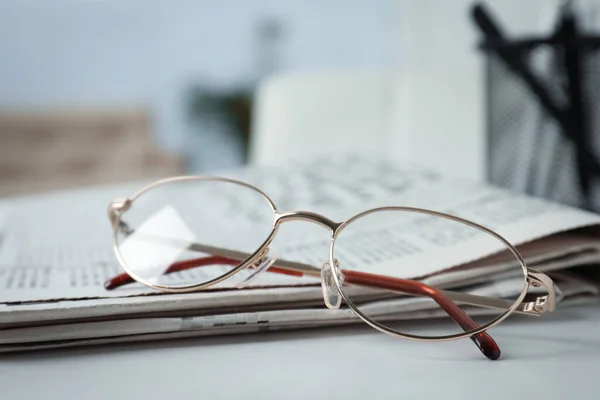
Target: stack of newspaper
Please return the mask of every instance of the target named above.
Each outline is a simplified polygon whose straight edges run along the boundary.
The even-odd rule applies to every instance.
[[[143,183],[63,192],[0,202],[0,352],[121,342],[134,342],[160,339],[293,329],[355,323],[360,322],[348,309],[330,310],[324,307],[319,279],[262,274],[250,287],[239,289],[224,284],[207,291],[183,294],[166,294],[135,284],[112,291],[105,290],[102,283],[121,271],[112,252],[112,231],[104,212],[110,200],[134,193]],[[600,260],[600,237],[596,233],[600,219],[598,215],[491,187],[449,180],[417,166],[400,164],[375,156],[345,156],[334,159],[318,159],[278,168],[251,168],[225,174],[254,184],[270,195],[281,210],[308,209],[341,221],[362,210],[383,205],[414,206],[467,215],[476,208],[479,218],[495,218],[495,228],[518,227],[516,244],[530,266],[548,273],[560,287],[564,297],[559,307],[597,301],[600,296],[597,282],[581,272],[586,265],[589,273]],[[439,270],[432,278],[436,284],[478,278],[486,296],[503,293],[503,283],[515,277],[502,275],[494,264],[480,263],[479,268]],[[305,234],[284,236],[282,258],[289,258],[319,268],[327,258],[326,244],[313,240],[304,246]],[[414,312],[407,310],[402,318],[418,318]],[[193,280],[194,271],[186,271],[187,278]],[[469,253],[461,264],[473,260]]]

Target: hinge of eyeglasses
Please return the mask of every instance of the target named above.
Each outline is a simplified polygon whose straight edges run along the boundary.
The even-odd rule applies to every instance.
[[[108,216],[113,227],[116,223],[117,219],[119,213],[126,211],[131,205],[131,200],[126,198],[121,199],[117,199],[111,202],[108,207]]]
[[[549,311],[548,301],[549,295],[543,295],[545,296],[540,296],[529,302],[522,302],[517,311],[526,314],[536,316],[541,316],[544,312]]]
[[[552,280],[545,274],[536,270],[528,269],[527,283],[534,288],[542,288],[546,290],[547,294],[537,296],[530,301],[525,301],[520,304],[517,311],[526,314],[536,316],[540,316],[544,313],[554,311],[556,300],[556,295],[560,296],[560,292]]]

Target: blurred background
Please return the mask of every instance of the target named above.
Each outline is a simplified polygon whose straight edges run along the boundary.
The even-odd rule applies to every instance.
[[[580,89],[598,87],[595,33],[599,27],[597,0],[489,0],[481,2],[487,14],[503,30],[500,39],[473,16],[473,0],[286,0],[278,2],[263,0],[5,0],[0,3],[0,197],[85,185],[91,185],[226,169],[244,164],[269,165],[328,152],[382,151],[397,159],[418,162],[457,178],[490,182],[582,207],[597,208],[594,154],[596,91]],[[548,107],[530,87],[527,71],[534,74],[556,107]],[[575,86],[565,56],[575,52]],[[569,18],[576,18],[576,25],[567,36]],[[564,109],[563,119],[551,115]]]

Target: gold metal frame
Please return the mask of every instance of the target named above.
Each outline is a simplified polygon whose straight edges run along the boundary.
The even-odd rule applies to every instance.
[[[393,336],[422,341],[444,341],[469,337],[492,328],[504,320],[514,312],[529,315],[538,316],[555,308],[558,290],[551,278],[541,272],[528,268],[523,258],[515,247],[501,235],[477,223],[448,214],[420,208],[395,206],[374,208],[360,213],[343,222],[336,222],[322,215],[308,211],[279,212],[274,203],[264,192],[250,184],[227,178],[207,176],[181,176],[160,180],[144,187],[129,198],[113,200],[108,207],[108,215],[113,227],[113,246],[117,259],[126,272],[135,280],[149,287],[159,290],[176,293],[190,292],[205,289],[225,280],[239,272],[260,262],[268,253],[270,244],[274,238],[281,224],[288,221],[305,221],[317,224],[329,230],[331,235],[331,241],[329,251],[329,264],[334,271],[331,275],[336,287],[346,304],[361,319],[376,330]],[[475,329],[455,334],[432,337],[404,333],[387,327],[365,315],[347,296],[342,283],[343,277],[334,255],[335,241],[339,234],[353,222],[367,215],[382,211],[399,211],[416,213],[443,218],[475,228],[490,235],[505,245],[518,261],[523,272],[523,289],[514,302],[502,299],[446,290],[439,290],[448,298],[459,303],[482,307],[500,309],[505,311],[487,323]],[[120,253],[118,243],[118,235],[123,229],[122,216],[141,195],[157,187],[167,184],[184,181],[213,181],[229,183],[252,189],[263,197],[271,208],[274,217],[272,231],[256,251],[250,254],[196,243],[189,246],[190,250],[196,250],[216,255],[240,260],[240,264],[221,276],[203,283],[177,287],[155,284],[137,276],[134,271],[130,269]],[[277,266],[290,271],[300,272],[305,275],[317,277],[321,276],[320,269],[310,265],[284,260],[277,260]],[[523,302],[531,286],[544,288],[547,294],[539,296],[532,301]]]

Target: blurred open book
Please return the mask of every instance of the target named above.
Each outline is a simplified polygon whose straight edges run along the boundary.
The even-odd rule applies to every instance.
[[[141,187],[141,182],[131,184],[72,191],[0,202],[0,351],[10,351],[94,344],[325,326],[360,322],[352,313],[344,307],[334,312],[324,307],[319,280],[265,273],[245,289],[237,289],[226,281],[208,291],[185,294],[165,294],[135,284],[112,291],[105,290],[103,284],[106,279],[122,272],[112,253],[112,233],[104,210],[113,198],[128,196]],[[346,156],[333,159],[317,159],[278,168],[246,169],[225,174],[257,185],[270,196],[282,211],[301,209],[315,211],[340,222],[367,208],[393,205],[414,206],[452,213],[512,234],[510,239],[519,249],[529,266],[548,273],[562,290],[560,307],[598,300],[598,282],[581,272],[585,266],[591,272],[600,260],[600,237],[597,232],[600,216],[568,207],[486,186],[448,180],[417,166],[399,164],[374,156]],[[507,298],[514,296],[511,281],[518,278],[493,254],[484,254],[473,246],[472,251],[460,251],[460,258],[445,267],[415,270],[411,274],[432,285],[448,288],[477,284],[477,294]],[[300,262],[318,269],[327,258],[327,234],[320,240],[304,231],[291,228],[281,234],[278,252],[280,259]],[[416,298],[409,298],[395,310],[394,319],[434,318],[441,312]],[[193,282],[198,271],[190,270],[180,277]]]

